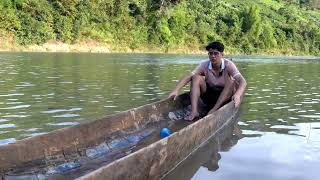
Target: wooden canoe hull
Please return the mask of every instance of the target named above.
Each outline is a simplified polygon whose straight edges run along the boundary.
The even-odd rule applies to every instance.
[[[168,117],[170,113],[187,107],[191,102],[188,93],[180,95],[176,101],[168,99],[125,111],[102,119],[87,123],[54,131],[50,133],[22,140],[8,145],[0,146],[0,170],[2,179],[34,179],[53,178],[57,177],[62,178],[79,177],[79,179],[159,179],[173,168],[187,156],[196,149],[209,138],[222,138],[230,132],[236,122],[238,109],[234,107],[233,101],[227,104],[216,112],[207,116],[188,126],[170,135],[169,137],[162,139],[126,156],[105,165],[88,174],[76,176],[52,176],[53,172],[60,169],[65,166],[63,163],[70,162],[80,166],[84,163],[91,161],[90,148],[103,146],[107,147],[107,153],[117,149],[114,142],[129,142],[129,146],[135,146],[127,140],[133,133],[138,132],[149,126],[158,126],[163,120],[164,116]]]
[[[202,145],[209,139],[213,138],[217,140],[217,142],[221,142],[232,133],[234,126],[238,120],[237,115],[238,109],[234,107],[233,101],[212,114],[208,115],[183,129],[173,134],[134,153],[120,159],[108,165],[79,178],[77,178],[83,180],[110,179],[114,179],[118,180],[123,179],[139,180],[144,179],[159,179],[165,175],[171,170]]]
[[[61,129],[42,135],[21,140],[11,144],[0,146],[0,171],[2,172],[8,169],[16,168],[32,162],[48,159],[48,157],[60,154],[64,156],[80,152],[87,148],[116,137],[124,136],[126,131],[143,128],[145,124],[149,124],[158,121],[161,114],[184,107],[190,103],[186,94],[181,96],[179,100],[175,102],[168,100],[166,100],[150,104],[112,115],[106,117],[102,119],[87,123]]]

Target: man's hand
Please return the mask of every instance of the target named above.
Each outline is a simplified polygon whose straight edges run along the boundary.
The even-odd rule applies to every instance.
[[[178,95],[178,91],[174,90],[169,94],[168,98],[173,98],[173,100],[176,100],[176,98]]]
[[[211,109],[207,114],[210,114],[218,110],[219,109],[215,107]]]
[[[168,98],[173,98],[173,100],[176,100],[177,95],[178,96],[180,89],[184,87],[187,83],[189,83],[192,79],[193,74],[191,73],[189,73],[183,77],[177,84],[174,90],[169,94]]]
[[[234,104],[235,102],[235,106],[237,109],[240,105],[241,100],[241,96],[237,94],[234,94],[233,98]]]

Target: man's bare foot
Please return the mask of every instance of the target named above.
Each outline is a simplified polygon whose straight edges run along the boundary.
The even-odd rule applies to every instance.
[[[198,118],[199,118],[199,113],[191,113],[185,117],[184,120],[188,121],[192,121]]]

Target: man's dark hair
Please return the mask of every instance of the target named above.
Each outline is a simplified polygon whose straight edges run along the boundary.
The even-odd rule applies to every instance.
[[[206,50],[209,51],[210,49],[214,49],[220,51],[218,52],[223,52],[224,50],[224,46],[221,42],[217,41],[213,41],[215,42],[212,42],[206,46]]]

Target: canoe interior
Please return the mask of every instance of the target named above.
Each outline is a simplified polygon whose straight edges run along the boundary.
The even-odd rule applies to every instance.
[[[209,114],[195,122],[183,128],[167,137],[153,143],[137,151],[112,162],[78,178],[79,180],[108,179],[117,180],[128,179],[132,180],[155,179],[161,179],[169,172],[174,169],[189,156],[210,139],[215,138],[218,142],[222,142],[233,130],[236,123],[237,125],[239,110],[235,107],[233,102],[230,102],[222,107],[217,111],[211,114]]]
[[[190,104],[188,93],[180,95],[175,102],[168,99],[116,114],[108,116],[102,119],[91,122],[57,130],[47,134],[29,138],[6,145],[0,146],[0,170],[2,178],[12,178],[39,179],[59,176],[62,174],[70,178],[74,171],[78,171],[77,177],[99,167],[140,149],[160,139],[159,134],[159,130],[164,127],[169,127],[173,133],[191,123],[180,121],[185,115]]]

